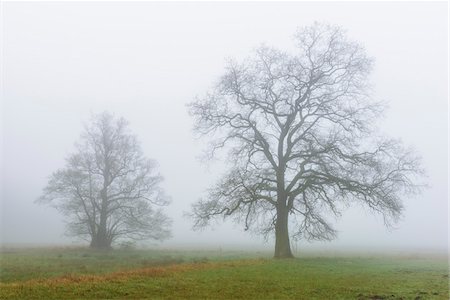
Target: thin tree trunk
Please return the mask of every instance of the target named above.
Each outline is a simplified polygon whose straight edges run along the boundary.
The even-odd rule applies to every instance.
[[[286,207],[282,205],[279,205],[283,207],[277,208],[277,218],[275,228],[275,233],[276,237],[274,258],[292,258],[294,257],[291,251],[290,244],[289,234],[288,229],[288,211]]]

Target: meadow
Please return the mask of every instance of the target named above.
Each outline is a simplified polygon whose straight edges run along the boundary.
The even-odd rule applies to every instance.
[[[449,275],[447,258],[443,256],[355,255],[316,255],[312,253],[303,254],[294,259],[274,260],[268,252],[213,251],[139,250],[116,250],[108,252],[98,252],[83,248],[40,248],[38,249],[3,249],[0,258],[0,299],[210,299],[449,299]]]

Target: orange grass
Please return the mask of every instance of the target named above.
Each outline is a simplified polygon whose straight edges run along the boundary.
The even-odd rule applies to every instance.
[[[15,287],[29,287],[38,286],[42,287],[47,286],[53,286],[84,283],[89,283],[116,282],[127,281],[132,278],[143,277],[163,277],[172,275],[176,273],[191,271],[209,270],[217,268],[226,268],[239,267],[263,264],[267,260],[263,259],[257,259],[255,260],[243,260],[223,262],[186,263],[167,266],[141,268],[132,270],[120,271],[102,275],[87,275],[69,274],[53,278],[45,279],[33,279],[24,281],[5,283],[0,283],[0,288]]]
[[[376,299],[428,299],[445,300],[449,299],[448,279],[448,265],[446,260],[419,258],[355,258],[346,257],[338,258],[316,257],[284,260],[262,259],[185,263],[173,265],[146,267],[129,270],[116,271],[102,275],[72,274],[50,278],[33,279],[0,284],[0,299],[185,299],[353,299],[363,300]]]

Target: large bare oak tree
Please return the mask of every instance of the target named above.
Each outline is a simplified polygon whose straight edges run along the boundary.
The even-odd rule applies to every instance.
[[[343,208],[358,202],[381,214],[388,225],[397,220],[402,211],[401,195],[417,191],[418,186],[415,181],[421,173],[420,159],[398,141],[377,136],[373,122],[383,112],[383,105],[371,99],[369,94],[368,77],[373,63],[359,44],[348,39],[344,31],[338,27],[318,24],[298,30],[295,36],[295,52],[291,53],[264,46],[256,50],[254,55],[240,63],[230,61],[224,74],[210,93],[190,104],[190,113],[195,119],[195,130],[201,135],[212,136],[210,152],[212,156],[219,150],[224,148],[229,150],[231,169],[208,193],[207,197],[195,203],[192,210],[196,228],[204,227],[217,217],[233,217],[247,228],[263,234],[275,233],[275,258],[291,257],[290,236],[310,240],[331,240],[337,233],[325,216],[339,216]]]
[[[66,216],[69,235],[78,236],[89,240],[91,248],[104,249],[111,248],[112,243],[117,240],[162,239],[166,238],[170,235],[169,230],[170,221],[163,213],[160,207],[168,204],[168,199],[159,185],[163,178],[157,173],[155,162],[144,157],[136,137],[130,133],[126,120],[114,116],[106,112],[92,117],[91,123],[87,125],[79,143],[76,144],[77,151],[68,157],[64,168],[53,173],[38,202],[51,204]]]

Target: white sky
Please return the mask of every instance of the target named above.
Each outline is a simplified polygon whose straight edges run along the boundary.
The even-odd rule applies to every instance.
[[[345,247],[368,248],[446,248],[448,239],[448,6],[447,2],[246,2],[193,2],[130,2],[42,2],[24,3],[2,2],[2,39],[1,160],[1,243],[70,243],[72,239],[65,238],[62,219],[54,209],[34,204],[51,173],[64,165],[64,159],[71,151],[91,113],[108,110],[129,120],[133,132],[137,134],[146,156],[156,159],[165,178],[164,188],[174,201],[166,210],[173,219],[173,238],[161,245],[207,245],[211,247],[230,247],[238,244],[247,247],[272,247],[258,237],[252,237],[237,226],[226,224],[199,233],[190,230],[191,222],[181,216],[223,170],[220,163],[207,167],[198,161],[205,142],[195,140],[191,131],[192,122],[184,105],[207,91],[222,72],[226,57],[242,58],[263,42],[281,48],[292,48],[292,36],[296,28],[317,21],[340,25],[347,30],[350,37],[364,44],[368,53],[376,59],[372,80],[375,98],[387,101],[390,107],[381,125],[384,132],[393,137],[399,137],[422,154],[430,186],[421,196],[405,200],[406,211],[396,230],[388,231],[383,225],[382,218],[360,208],[350,208],[337,223],[339,238],[331,243],[316,243],[312,245],[331,249]]]

